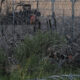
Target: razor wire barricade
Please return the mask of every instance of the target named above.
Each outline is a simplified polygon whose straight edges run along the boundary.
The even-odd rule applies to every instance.
[[[33,35],[35,31],[36,32],[39,29],[45,32],[51,30],[55,29],[54,28],[53,24],[52,21],[53,23],[52,13],[55,13],[55,17],[54,15],[56,22],[55,20],[56,30],[57,32],[61,34],[59,35],[67,35],[71,36],[70,43],[73,42],[73,41],[80,32],[80,27],[79,29],[80,21],[79,23],[80,17],[80,6],[79,8],[80,1],[78,0],[66,0],[68,1],[62,0],[33,0],[35,1],[31,0],[27,1],[28,0],[22,0],[18,1],[14,0],[11,1],[7,0],[2,0],[0,10],[1,10],[0,17],[1,35],[3,36],[1,37],[2,43],[6,43],[4,44],[3,45],[3,46],[7,51],[18,44],[18,43],[22,41],[26,35],[27,34]],[[4,5],[5,9],[3,7]],[[7,47],[9,48],[7,49],[6,47]],[[10,56],[9,59],[11,59]],[[26,10],[27,8],[27,12]],[[4,45],[8,45],[6,46]],[[71,44],[70,46],[72,46]],[[12,59],[11,61],[13,61]],[[28,5],[25,5],[26,4]]]
[[[77,32],[79,32],[78,30],[79,22],[79,15],[80,17],[79,13],[80,15],[79,8],[80,10],[79,5],[80,1],[78,0],[66,0],[68,1],[62,0],[64,1],[58,0],[46,0],[48,1],[42,0],[33,0],[35,1],[31,0],[26,0],[20,1],[22,0],[18,1],[13,0],[9,2],[10,1],[8,1],[4,3],[9,5],[6,6],[5,4],[6,7],[4,12],[3,9],[1,9],[3,13],[7,15],[6,17],[5,15],[1,23],[2,24],[14,25],[13,24],[17,25],[15,24],[20,25],[27,25],[27,22],[29,25],[30,21],[30,16],[32,15],[28,15],[34,13],[36,10],[40,12],[41,14],[41,16],[47,17],[52,15],[53,11],[55,13],[56,17],[56,21],[57,31],[61,33],[62,34],[64,33],[65,34],[69,32],[70,32],[71,36],[75,35],[73,36],[75,37],[78,33],[76,33],[76,31],[77,29]],[[25,7],[24,3],[29,4],[31,4],[29,5],[28,6],[32,5],[31,6],[32,9],[35,9],[31,11],[33,12],[28,14],[25,14],[25,11],[21,8],[23,8],[24,5]],[[43,17],[37,17],[40,18],[40,22],[41,21],[43,22],[44,21]],[[45,24],[46,26],[47,24],[45,22]],[[44,25],[44,24],[40,23],[43,25]],[[49,27],[50,25],[50,24],[48,25]],[[76,23],[76,28],[75,26]],[[36,19],[38,20],[39,20],[39,19]],[[42,27],[43,29],[43,26]]]
[[[80,75],[75,75],[77,74],[73,75],[75,74],[72,74],[68,75],[55,75],[47,77],[48,78],[39,79],[35,78],[37,79],[27,79],[30,80],[79,80],[80,79]]]
[[[32,33],[32,30],[34,26],[34,32],[35,30],[35,26],[38,27],[39,25],[39,29],[41,29],[45,31],[46,30],[48,31],[49,28],[54,27],[51,25],[51,21],[50,21],[52,18],[52,13],[55,13],[55,17],[56,21],[55,23],[57,31],[58,32],[63,35],[64,34],[68,34],[72,36],[74,35],[74,37],[79,34],[79,24],[80,26],[79,19],[80,14],[79,9],[80,9],[79,5],[80,1],[78,0],[66,0],[68,1],[62,0],[63,1],[59,0],[33,0],[35,1],[31,0],[22,0],[18,1],[14,0],[8,1],[10,0],[1,0],[0,5],[1,11],[0,15],[1,19],[0,17],[0,22],[1,26],[4,25],[10,25],[14,26],[12,28],[13,35],[14,35],[16,31],[15,32],[15,27],[17,27],[17,25],[22,25],[21,28],[22,26],[21,30],[22,29],[24,24],[26,26],[25,29],[27,29],[29,26],[29,29],[31,31],[27,31],[29,30],[26,31],[25,32],[28,32]],[[34,16],[40,15],[41,12],[41,16],[35,17],[36,21],[35,19],[36,23],[33,25],[34,19],[33,22],[30,21],[30,15],[31,17],[34,13],[35,14]],[[25,7],[23,6],[25,6],[30,9],[27,10],[27,12],[25,15],[25,9],[24,11]],[[3,31],[3,28],[2,26],[2,33],[3,35],[5,31]],[[31,25],[27,25],[29,24],[31,23],[33,24]],[[23,4],[25,3],[29,5],[27,5]],[[5,28],[4,30],[6,30],[7,28],[3,27]],[[18,8],[16,11],[17,6]],[[22,34],[24,32],[24,31],[23,30]]]
[[[77,78],[78,79],[80,79],[80,75],[75,75],[69,74],[71,75],[59,75],[61,76],[57,75],[55,75],[48,78],[53,80],[57,79],[56,80],[62,79],[61,80],[67,79],[68,80],[73,80]]]

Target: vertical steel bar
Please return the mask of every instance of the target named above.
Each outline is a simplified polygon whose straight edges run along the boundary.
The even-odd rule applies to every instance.
[[[14,7],[15,3],[15,0],[12,0],[12,8],[13,20],[12,32],[13,38],[13,42],[12,46],[14,49],[15,43],[14,39],[15,29],[15,11]]]
[[[54,4],[55,0],[51,0],[51,1],[52,13],[54,12]]]
[[[39,10],[39,0],[37,0],[37,10]]]
[[[14,19],[15,15],[14,10],[15,12],[14,7],[15,0],[12,0],[12,7],[13,19],[13,26],[14,24],[15,17]]]
[[[73,40],[74,32],[74,2],[72,2],[72,38]]]
[[[72,23],[71,34],[72,40],[74,37],[74,16],[75,12],[74,14],[74,8],[76,0],[71,0],[72,4]]]
[[[64,8],[63,11],[63,28],[62,26],[63,30],[62,28],[63,32],[63,35],[65,35],[65,30],[64,19]]]

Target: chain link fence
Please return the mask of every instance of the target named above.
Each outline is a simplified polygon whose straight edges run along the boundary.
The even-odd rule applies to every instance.
[[[10,28],[11,28],[10,31],[11,29],[10,33],[12,30],[12,33],[17,30],[15,29],[19,27],[19,31],[20,29],[23,34],[24,34],[25,31],[25,34],[29,32],[30,33],[32,33],[34,25],[28,25],[30,22],[30,17],[33,13],[34,15],[36,10],[37,13],[40,13],[41,15],[37,17],[37,19],[36,23],[39,23],[40,21],[40,24],[37,24],[36,28],[37,27],[39,26],[37,25],[41,25],[41,29],[45,31],[48,30],[50,25],[47,22],[50,18],[51,20],[52,14],[53,11],[55,14],[56,24],[55,22],[57,31],[58,32],[62,35],[64,34],[68,34],[74,37],[76,37],[80,32],[79,33],[80,29],[79,27],[80,23],[79,21],[80,19],[80,1],[78,0],[66,0],[68,1],[62,0],[46,0],[48,1],[44,0],[1,0],[0,3],[0,23],[2,32],[6,30],[7,30],[8,27],[10,26]],[[23,6],[26,6],[23,4],[28,4],[29,7],[30,5],[32,13],[29,14],[29,13],[26,14],[23,8]],[[4,26],[4,30],[2,26],[5,25],[6,25],[8,25],[7,27],[5,26]],[[23,29],[23,25],[25,25],[24,27]],[[17,26],[14,27],[14,25],[15,25]],[[20,27],[21,25],[21,29]],[[10,25],[11,25],[13,26],[11,26]]]
[[[57,31],[61,33],[61,34],[65,33],[64,34],[71,32],[72,32],[73,35],[74,33],[74,37],[79,34],[79,28],[80,22],[79,24],[80,9],[79,11],[80,7],[79,8],[80,1],[78,0],[66,0],[68,1],[62,0],[46,0],[48,1],[44,0],[3,0],[3,3],[1,5],[1,14],[0,12],[1,18],[1,24],[0,22],[1,26],[2,24],[15,25],[13,24],[22,25],[22,24],[25,25],[23,24],[27,25],[27,23],[25,22],[29,21],[29,18],[26,18],[26,14],[24,14],[24,17],[22,13],[21,15],[21,11],[23,11],[22,6],[22,4],[29,4],[31,5],[31,9],[35,11],[36,10],[38,10],[41,14],[40,18],[39,16],[42,26],[40,27],[44,28],[42,27],[47,26],[47,22],[46,24],[47,18],[48,20],[51,16],[53,11],[54,12],[55,12],[56,21]],[[1,16],[3,15],[4,17]]]
[[[56,23],[55,21],[56,27],[56,31],[62,35],[66,35],[67,34],[71,35],[72,38],[76,38],[76,36],[80,34],[80,26],[79,28],[80,24],[80,1],[78,0],[1,0],[0,3],[0,37],[1,35],[0,40],[0,46],[4,48],[7,53],[8,51],[8,50],[20,43],[24,38],[27,34],[33,34],[34,36],[35,28],[39,29],[38,28],[45,32],[45,31],[49,31],[49,30],[51,26],[49,22],[47,21],[51,20],[53,12],[55,13],[55,17]],[[65,80],[69,79],[70,80],[77,80],[73,77],[78,77],[78,80],[80,79],[80,75],[63,75],[61,76],[53,76],[48,78],[48,79],[55,80],[64,80],[64,77],[69,77],[66,79]],[[35,17],[36,21],[36,22],[30,20],[34,17],[31,15],[37,16]],[[27,7],[27,13],[25,12],[26,10]],[[40,79],[43,80],[48,80],[46,79]],[[37,80],[39,79],[34,79]]]

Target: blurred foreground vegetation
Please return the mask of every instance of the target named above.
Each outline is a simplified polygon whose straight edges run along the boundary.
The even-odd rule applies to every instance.
[[[52,75],[57,74],[61,75],[59,74],[71,74],[69,73],[75,74],[79,74],[80,72],[80,68],[75,68],[75,67],[70,65],[64,66],[57,71],[54,70],[58,69],[58,65],[51,62],[47,56],[49,56],[49,52],[48,54],[47,50],[49,47],[53,47],[57,45],[57,47],[56,51],[60,49],[65,45],[67,44],[67,42],[64,36],[60,36],[60,35],[54,32],[55,33],[47,32],[43,33],[39,31],[40,32],[37,32],[34,36],[30,35],[27,35],[22,43],[17,46],[18,47],[14,49],[14,53],[15,53],[14,55],[18,61],[20,63],[16,65],[19,66],[8,75],[10,76],[6,75],[5,76],[4,78],[3,72],[6,72],[2,69],[0,69],[0,73],[2,78],[1,80],[26,80],[32,78],[30,79],[46,77]],[[1,48],[0,53],[0,64],[2,64],[7,60],[5,56],[3,54],[4,52]],[[79,79],[74,79],[77,80]],[[67,80],[66,78],[65,80]]]

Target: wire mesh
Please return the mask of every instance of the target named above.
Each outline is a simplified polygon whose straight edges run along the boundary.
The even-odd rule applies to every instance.
[[[74,5],[71,4],[73,3],[69,0],[65,1],[66,0],[50,0],[52,1],[48,0],[47,1],[43,0],[36,0],[38,1],[34,0],[9,0],[11,1],[5,0],[2,5],[2,6],[1,10],[2,9],[0,14],[8,17],[2,19],[4,20],[0,23],[3,24],[10,24],[8,25],[12,24],[16,24],[19,25],[24,24],[28,25],[27,24],[25,21],[26,17],[25,19],[25,16],[21,16],[23,15],[18,12],[22,11],[22,6],[17,5],[20,3],[22,3],[31,4],[31,8],[34,9],[38,10],[36,9],[38,9],[41,14],[41,16],[42,16],[46,17],[51,16],[53,11],[52,10],[54,6],[54,10],[56,17],[58,33],[59,31],[61,34],[66,33],[70,30],[70,28],[72,29],[74,26],[74,30],[72,30],[74,32],[74,36],[76,36],[79,32],[79,22],[80,10],[79,12],[80,6],[79,8],[80,1],[78,0],[74,3]],[[44,19],[40,17],[40,19],[43,19],[41,20],[43,23]],[[76,24],[76,28],[75,26]],[[52,4],[53,3],[55,4]],[[10,17],[11,16],[13,17]],[[46,26],[46,23],[45,24]]]
[[[80,21],[79,23],[80,19],[80,1],[78,0],[74,1],[76,2],[71,2],[74,0],[0,0],[0,35],[1,33],[0,41],[1,43],[0,44],[5,50],[7,53],[12,47],[16,47],[21,41],[22,40],[23,40],[27,33],[28,34],[33,34],[34,36],[35,29],[35,25],[38,30],[38,28],[40,29],[44,32],[49,31],[51,26],[51,24],[49,22],[52,18],[53,11],[55,13],[55,17],[56,23],[55,21],[53,25],[55,24],[56,26],[56,28],[53,27],[55,26],[53,26],[52,30],[56,29],[57,32],[61,35],[68,35],[66,34],[73,36],[71,37],[75,39],[80,33],[80,27],[79,29]],[[36,21],[35,23],[31,23],[31,16],[33,15],[31,14],[40,15],[36,17]],[[25,9],[23,6],[25,6],[26,3],[29,6],[31,6],[31,9],[29,8],[32,12],[29,12],[29,10],[26,14]],[[36,13],[35,11],[37,11],[37,14]],[[70,45],[71,47],[73,46],[71,45]],[[74,79],[69,79],[72,80]]]

